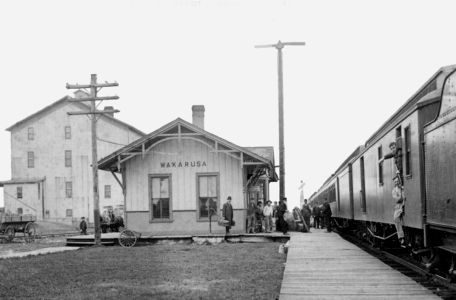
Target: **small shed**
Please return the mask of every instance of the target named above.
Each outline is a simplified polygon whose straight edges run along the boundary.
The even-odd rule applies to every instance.
[[[221,209],[228,196],[232,197],[235,225],[231,231],[240,233],[246,231],[246,210],[249,199],[262,200],[269,200],[269,183],[278,181],[278,177],[274,169],[274,152],[272,147],[241,147],[204,130],[204,105],[193,106],[193,124],[179,118],[163,126],[155,131],[100,160],[99,169],[110,171],[123,189],[126,226],[131,230],[158,235],[181,234],[201,234],[209,232],[209,220],[211,220],[212,233],[225,233],[224,228],[216,225],[221,213]]]

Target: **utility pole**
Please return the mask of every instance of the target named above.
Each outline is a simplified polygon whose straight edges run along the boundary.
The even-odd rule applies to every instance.
[[[279,196],[281,201],[285,196],[285,160],[284,137],[284,128],[283,105],[283,83],[282,60],[282,50],[285,46],[290,45],[301,46],[305,45],[305,42],[285,42],[283,43],[279,40],[277,44],[267,45],[258,45],[254,48],[276,48],[278,51],[278,55],[277,59],[278,63],[278,87],[279,109],[279,166],[280,170],[279,179]]]
[[[66,89],[81,89],[90,88],[90,97],[86,98],[70,99],[69,102],[82,102],[89,101],[91,102],[90,111],[74,112],[68,112],[68,115],[88,115],[91,122],[91,131],[92,153],[92,162],[93,184],[94,212],[95,240],[95,245],[101,245],[100,211],[99,206],[99,193],[98,180],[97,147],[97,115],[100,115],[110,113],[116,113],[120,110],[105,110],[101,111],[96,109],[96,101],[111,100],[118,100],[119,96],[96,97],[99,90],[104,87],[111,87],[118,86],[118,82],[112,83],[97,83],[97,74],[91,74],[91,82],[87,85],[81,85],[77,84],[73,85],[66,83]]]

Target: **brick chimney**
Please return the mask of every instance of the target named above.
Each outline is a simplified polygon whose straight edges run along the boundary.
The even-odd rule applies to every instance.
[[[112,106],[105,106],[104,109],[104,111],[109,110],[114,110],[114,107]],[[114,113],[112,112],[110,113],[106,113],[105,115],[109,116],[114,118]]]
[[[192,113],[193,121],[192,123],[202,129],[204,129],[204,115],[205,109],[204,105],[193,105],[192,108]]]

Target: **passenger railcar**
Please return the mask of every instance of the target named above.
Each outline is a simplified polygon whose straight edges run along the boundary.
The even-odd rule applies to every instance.
[[[453,275],[456,262],[456,101],[456,66],[448,66],[440,69],[366,141],[364,145],[358,147],[310,198],[311,205],[320,204],[326,197],[330,202],[334,219],[338,226],[355,228],[361,236],[373,242],[388,243],[396,239],[393,217],[393,211],[396,201],[392,198],[393,180],[399,170],[393,159],[386,160],[385,156],[390,152],[389,145],[393,140],[402,151],[398,164],[401,168],[401,176],[406,199],[404,221],[407,244],[414,253],[432,256],[448,263],[450,271]]]

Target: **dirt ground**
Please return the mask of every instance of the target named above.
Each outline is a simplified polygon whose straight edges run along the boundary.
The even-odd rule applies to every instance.
[[[104,247],[89,247],[74,251],[22,258],[0,260],[0,270],[2,277],[0,284],[0,298],[7,298],[84,299],[275,299],[279,295],[286,256],[278,253],[279,243],[223,243],[218,245],[207,245],[185,244],[141,246],[130,248],[124,248],[116,246]]]
[[[66,242],[66,237],[63,235],[68,235],[76,234],[79,232],[75,228],[69,225],[58,223],[41,221],[39,222],[35,222],[36,228],[36,238],[34,242],[28,243],[22,238],[23,234],[18,232],[12,242],[7,243],[4,239],[0,239],[0,257],[6,254],[17,252],[26,252],[44,248],[65,246]],[[56,235],[58,236],[51,236]]]

